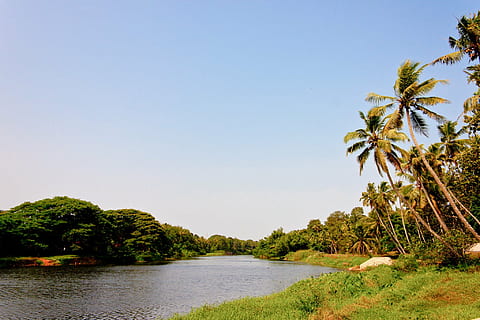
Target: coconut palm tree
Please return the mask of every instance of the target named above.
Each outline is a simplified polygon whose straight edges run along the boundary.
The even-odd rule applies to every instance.
[[[459,36],[459,38],[449,37],[449,45],[456,51],[438,58],[432,62],[432,64],[441,63],[448,64],[452,64],[460,61],[464,56],[468,56],[470,61],[480,60],[480,11],[470,17],[464,16],[458,20],[457,29]],[[474,113],[474,116],[465,116],[465,122],[470,124],[470,125],[474,135],[480,124],[479,116],[480,108],[480,91],[478,91],[472,96],[465,100],[463,115],[470,111]],[[467,67],[468,82],[475,82],[478,87],[480,87],[480,66],[477,65]],[[472,127],[471,123],[475,123]]]
[[[365,129],[358,129],[347,134],[344,138],[344,142],[347,143],[352,140],[359,140],[347,148],[347,155],[361,150],[360,154],[356,157],[360,167],[360,174],[362,173],[365,163],[373,152],[374,162],[381,177],[385,173],[390,176],[387,162],[391,163],[394,167],[400,170],[401,166],[400,157],[405,151],[393,143],[408,140],[408,137],[403,133],[398,131],[394,128],[390,130],[385,130],[385,119],[380,116],[372,115],[366,116],[363,112],[359,112],[361,118],[365,124]]]
[[[362,254],[366,254],[373,251],[375,247],[375,239],[373,233],[375,224],[373,220],[367,216],[363,216],[351,226],[351,231],[354,238],[353,243],[349,251],[355,253]]]
[[[394,85],[394,90],[395,96],[385,96],[374,93],[368,94],[366,100],[377,105],[371,111],[372,115],[384,115],[389,108],[395,108],[388,120],[385,126],[385,130],[389,130],[403,127],[403,118],[405,117],[407,121],[410,137],[414,144],[426,168],[434,179],[455,213],[468,231],[478,240],[480,240],[480,236],[465,218],[457,206],[452,196],[435,171],[428,162],[415,136],[414,131],[427,135],[427,126],[425,120],[417,113],[420,112],[435,120],[440,122],[445,119],[438,114],[426,108],[441,103],[447,103],[448,100],[438,97],[424,95],[434,89],[437,84],[447,82],[444,80],[437,80],[433,78],[420,82],[420,75],[427,65],[420,66],[420,63],[407,61],[398,68],[398,77]],[[383,102],[389,102],[384,105],[378,105]]]
[[[472,62],[473,61],[480,58],[480,11],[470,17],[464,16],[458,20],[457,29],[459,36],[459,38],[449,37],[449,44],[451,48],[457,50],[454,52],[443,56],[435,60],[433,63],[439,63],[452,64],[461,60],[466,54]]]

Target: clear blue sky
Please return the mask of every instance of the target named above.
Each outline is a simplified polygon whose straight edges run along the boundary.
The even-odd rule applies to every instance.
[[[245,239],[261,239],[279,226],[288,231],[305,227],[310,219],[324,219],[335,210],[351,212],[368,182],[379,180],[371,166],[360,178],[355,158],[345,156],[344,134],[363,126],[357,111],[369,109],[363,98],[371,91],[390,96],[398,67],[406,58],[426,63],[450,51],[447,38],[455,34],[456,18],[480,10],[479,1],[265,1],[13,1],[0,0],[0,208],[7,209],[23,202],[61,195],[88,200],[104,209],[133,208],[152,213],[159,221],[183,226],[200,235],[222,234]],[[441,114],[457,118],[463,100],[474,91],[466,82],[460,65],[429,68],[424,75],[450,80],[450,84],[436,90],[434,94],[450,99],[452,104],[437,109]],[[435,125],[431,124],[431,137],[435,139]]]

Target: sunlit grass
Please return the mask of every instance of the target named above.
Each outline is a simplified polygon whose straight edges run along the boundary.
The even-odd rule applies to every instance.
[[[285,258],[286,260],[303,262],[311,264],[342,269],[346,269],[350,267],[357,266],[366,261],[371,257],[366,256],[347,254],[327,254],[316,251],[310,250],[300,250],[300,251],[289,253]]]

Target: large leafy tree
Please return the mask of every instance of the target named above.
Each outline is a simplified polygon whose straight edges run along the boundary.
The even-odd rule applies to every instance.
[[[442,122],[444,118],[428,108],[435,105],[449,102],[446,99],[433,96],[426,96],[437,84],[447,82],[444,80],[438,80],[431,78],[420,82],[420,76],[427,65],[420,66],[420,63],[407,61],[398,68],[398,77],[394,85],[394,90],[395,96],[386,96],[373,93],[368,94],[366,100],[378,105],[371,110],[373,115],[384,115],[388,109],[393,108],[393,113],[389,115],[389,119],[385,126],[386,131],[395,128],[401,128],[403,125],[403,118],[405,117],[407,121],[410,136],[421,158],[424,165],[439,187],[453,210],[464,226],[477,240],[480,240],[480,236],[469,223],[456,204],[452,196],[439,176],[431,166],[427,160],[418,142],[414,132],[418,132],[427,136],[427,125],[425,121],[419,113],[421,113],[437,121]]]
[[[106,247],[104,229],[106,223],[101,210],[98,206],[86,201],[64,197],[56,197],[51,199],[40,200],[32,203],[26,202],[7,211],[0,216],[0,218],[9,228],[0,230],[11,241],[4,254],[15,255],[50,255],[74,253],[79,254],[103,254]]]

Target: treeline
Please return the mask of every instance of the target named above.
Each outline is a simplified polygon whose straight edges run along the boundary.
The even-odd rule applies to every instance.
[[[184,228],[158,222],[151,214],[134,209],[104,210],[89,202],[67,197],[56,197],[33,202],[26,202],[9,210],[0,212],[0,257],[39,256],[51,256],[72,254],[84,256],[93,256],[107,261],[118,262],[151,261],[169,258],[179,258],[195,256],[217,251],[233,254],[249,254],[257,243],[251,240],[245,241],[220,235],[214,235],[207,239],[197,235]]]
[[[334,212],[323,225],[319,220],[312,220],[306,229],[284,233],[282,229],[277,230],[261,241],[255,252],[257,256],[282,257],[289,251],[308,248],[332,253],[345,252],[378,254],[393,251],[402,254],[414,254],[422,258],[430,258],[437,261],[459,261],[463,259],[465,250],[469,245],[480,241],[480,63],[480,12],[460,18],[457,25],[458,37],[449,37],[449,44],[455,51],[424,65],[408,60],[399,67],[391,96],[369,93],[365,100],[373,105],[368,111],[359,113],[364,126],[345,135],[344,142],[349,144],[346,155],[356,154],[361,174],[367,161],[372,160],[384,182],[369,183],[360,198],[361,204],[371,210],[365,214],[359,209],[355,209],[349,214]],[[466,69],[467,81],[476,85],[476,90],[459,109],[459,118],[454,120],[448,119],[433,110],[436,105],[450,102],[444,98],[429,94],[438,85],[447,82],[433,78],[422,79],[422,72],[438,63],[453,64],[464,58],[468,59],[470,64]],[[439,140],[427,145],[420,145],[417,139],[418,135],[428,136],[427,118],[437,122]]]
[[[258,246],[253,252],[256,257],[273,259],[274,258],[283,258],[290,252],[309,249],[331,254],[345,253],[362,254],[373,254],[386,253],[390,251],[394,251],[395,247],[389,238],[388,234],[379,224],[375,218],[364,214],[363,208],[357,207],[352,210],[349,214],[344,212],[336,211],[329,215],[324,224],[318,219],[311,220],[305,229],[296,230],[286,233],[281,228],[273,231],[270,235],[259,241]]]

